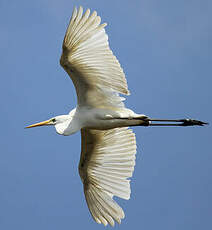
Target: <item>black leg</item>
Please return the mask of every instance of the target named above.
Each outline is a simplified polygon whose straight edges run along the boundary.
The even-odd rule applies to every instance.
[[[180,119],[176,120],[164,119],[156,119],[146,118],[147,121],[151,121],[150,122],[148,126],[203,126],[208,124],[208,123],[197,120],[189,119]],[[177,122],[175,123],[168,123],[170,122]],[[161,122],[168,122],[166,123],[160,123]],[[155,121],[156,123],[154,123]],[[158,121],[159,123],[157,123]]]

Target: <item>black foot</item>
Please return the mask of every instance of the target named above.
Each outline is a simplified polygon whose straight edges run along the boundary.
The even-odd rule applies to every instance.
[[[203,122],[198,120],[188,119],[183,119],[179,121],[184,123],[181,124],[181,126],[196,126],[194,125],[201,126],[207,125],[210,123]]]

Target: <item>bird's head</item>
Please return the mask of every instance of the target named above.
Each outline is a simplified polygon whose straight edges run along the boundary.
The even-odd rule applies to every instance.
[[[69,125],[72,119],[72,116],[68,115],[59,115],[61,116],[57,116],[52,118],[48,120],[47,120],[37,123],[27,126],[26,128],[31,128],[41,126],[49,126],[54,125],[58,134],[66,135],[64,133],[67,128]]]

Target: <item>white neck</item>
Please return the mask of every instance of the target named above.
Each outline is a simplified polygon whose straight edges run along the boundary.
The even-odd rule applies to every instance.
[[[73,134],[79,130],[80,130],[80,126],[77,121],[76,119],[73,119],[73,115],[72,117],[69,113],[68,115],[64,115],[58,116],[56,117],[57,123],[55,124],[55,128],[58,134],[64,135],[65,136]]]

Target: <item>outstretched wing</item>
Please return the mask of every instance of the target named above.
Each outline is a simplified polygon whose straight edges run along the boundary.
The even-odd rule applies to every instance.
[[[114,227],[114,220],[120,223],[122,218],[124,218],[124,213],[121,207],[113,200],[113,196],[117,196],[124,199],[129,199],[131,191],[130,188],[130,180],[127,179],[131,177],[134,170],[136,149],[136,144],[135,135],[131,129],[125,128],[117,128],[109,130],[97,130],[83,129],[81,130],[82,146],[81,157],[79,165],[79,173],[84,186],[84,192],[88,207],[92,216],[97,223],[102,223],[105,225],[109,224]]]
[[[75,7],[69,25],[67,29],[63,44],[63,51],[60,62],[63,67],[72,79],[76,89],[79,106],[104,107],[119,106],[117,107],[124,106],[122,97],[120,97],[118,93],[129,94],[129,93],[125,76],[119,62],[110,49],[107,35],[104,28],[106,24],[101,24],[101,19],[95,11],[90,15],[90,11],[89,9],[83,14],[83,10],[81,6],[78,11]]]

